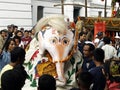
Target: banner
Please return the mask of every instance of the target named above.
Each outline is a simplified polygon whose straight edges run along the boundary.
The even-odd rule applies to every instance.
[[[95,37],[96,36],[98,32],[104,32],[105,34],[106,26],[105,21],[101,22],[103,21],[99,22],[95,21],[94,26],[94,39]]]

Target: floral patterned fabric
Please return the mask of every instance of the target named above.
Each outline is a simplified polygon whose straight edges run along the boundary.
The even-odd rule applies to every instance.
[[[36,68],[36,67],[38,64],[42,64],[46,62],[47,62],[47,57],[41,57],[40,59],[39,52],[40,51],[36,50],[29,61],[25,63],[25,67],[27,72],[29,76],[30,77],[26,80],[26,84],[24,85],[23,90],[29,89],[30,90],[37,90],[37,84],[39,76],[37,72],[38,72]],[[83,61],[82,57],[81,59],[81,54],[78,50],[78,52],[76,52],[70,60],[65,62],[65,65],[64,69],[65,73],[66,80],[67,78],[66,84],[65,86],[61,86],[57,85],[57,90],[67,90],[73,87],[76,87],[77,86],[75,78],[75,73],[78,71],[79,67],[80,69]],[[57,83],[57,80],[56,81]]]

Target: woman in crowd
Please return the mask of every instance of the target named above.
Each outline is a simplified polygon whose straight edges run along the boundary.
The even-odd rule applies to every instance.
[[[10,54],[11,50],[13,50],[16,45],[15,41],[13,41],[15,40],[10,38],[7,43],[6,42],[5,48],[1,55],[0,56],[0,72],[1,70],[6,64],[10,63],[11,58],[10,60],[11,57]]]

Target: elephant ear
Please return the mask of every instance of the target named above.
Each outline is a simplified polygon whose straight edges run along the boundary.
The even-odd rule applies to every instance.
[[[39,31],[38,36],[39,49],[39,54],[42,55],[43,54],[45,50],[44,45],[44,38],[42,32],[43,31]]]

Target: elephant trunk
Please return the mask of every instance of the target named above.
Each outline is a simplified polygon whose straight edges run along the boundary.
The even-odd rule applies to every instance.
[[[64,63],[59,62],[57,63],[56,64],[56,70],[58,75],[56,83],[58,86],[64,86],[66,83],[66,79],[64,75]]]

